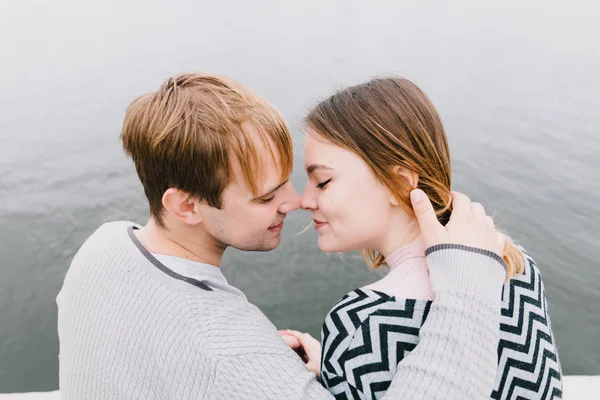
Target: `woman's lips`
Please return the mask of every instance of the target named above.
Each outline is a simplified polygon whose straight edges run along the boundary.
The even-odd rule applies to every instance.
[[[313,221],[315,224],[315,229],[318,230],[327,224],[327,222],[320,221],[316,219],[313,219]]]

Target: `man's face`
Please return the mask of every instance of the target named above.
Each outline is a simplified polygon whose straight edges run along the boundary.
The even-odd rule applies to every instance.
[[[286,214],[300,207],[300,198],[291,183],[288,177],[282,181],[279,169],[270,157],[264,157],[264,162],[268,164],[265,170],[265,178],[257,196],[253,195],[251,190],[241,177],[241,171],[234,169],[237,179],[231,182],[222,193],[221,209],[205,206],[202,211],[202,218],[204,227],[208,233],[225,247],[229,246],[246,251],[269,251],[275,249],[281,241],[281,232]]]

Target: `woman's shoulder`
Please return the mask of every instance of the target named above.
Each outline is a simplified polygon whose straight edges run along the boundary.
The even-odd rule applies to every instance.
[[[329,344],[335,342],[338,346],[349,346],[352,340],[365,324],[386,324],[392,326],[399,326],[419,329],[426,318],[432,302],[427,300],[401,299],[379,291],[365,288],[358,288],[345,295],[331,310],[326,316],[322,332],[322,342],[324,349],[324,355]]]
[[[348,293],[339,300],[327,314],[328,319],[335,318],[344,315],[355,329],[359,327],[366,319],[375,314],[379,314],[383,313],[387,315],[394,312],[403,313],[410,313],[413,311],[426,311],[430,306],[433,301],[407,298],[400,298],[378,290],[362,287],[354,290]]]
[[[551,330],[545,289],[540,270],[532,256],[521,246],[517,244],[518,249],[523,253],[524,268],[522,273],[513,276],[503,285],[502,294],[500,329],[501,338],[507,335],[512,341],[512,335],[526,336],[536,334],[533,330],[533,325],[544,330],[547,337],[552,340],[553,335]]]
[[[325,319],[322,334],[322,366],[321,373],[323,384],[330,389],[334,387],[340,390],[344,385],[356,388],[358,384],[357,376],[361,382],[368,379],[374,367],[377,372],[378,382],[391,382],[397,363],[418,344],[420,329],[429,311],[432,301],[409,299],[398,299],[385,293],[365,288],[359,288],[347,294],[334,306]],[[357,365],[363,366],[356,370]]]
[[[505,284],[503,290],[503,304],[507,298],[507,292],[510,291],[514,292],[518,287],[520,292],[525,292],[529,291],[535,293],[537,298],[544,295],[544,287],[540,270],[536,262],[533,258],[522,246],[515,242],[516,247],[520,250],[523,255],[524,268],[522,273],[512,276]]]
[[[506,332],[502,331],[511,326],[510,332],[523,330],[522,326],[517,329],[517,324],[522,325],[525,320],[533,318],[541,321],[545,324],[549,324],[549,319],[547,313],[547,304],[544,284],[542,279],[542,275],[538,266],[532,256],[519,244],[514,242],[523,255],[524,268],[522,273],[512,276],[504,285],[502,290],[501,331],[501,335]],[[525,307],[527,310],[527,315],[523,314]]]
[[[499,372],[497,376],[494,392],[492,397],[497,398],[508,390],[512,391],[515,385],[522,391],[527,391],[528,395],[539,394],[543,387],[549,393],[562,392],[561,385],[562,376],[559,358],[551,324],[542,276],[536,262],[521,246],[517,246],[523,254],[524,268],[523,273],[512,277],[503,287],[502,296],[502,305],[500,321],[500,337],[498,349]],[[539,364],[545,367],[539,369]]]

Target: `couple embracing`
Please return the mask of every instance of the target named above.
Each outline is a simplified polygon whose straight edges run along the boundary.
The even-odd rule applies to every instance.
[[[307,114],[304,160],[308,181],[300,196],[289,180],[293,162],[292,140],[286,123],[275,107],[235,81],[221,76],[189,73],[168,79],[158,91],[140,96],[128,108],[120,137],[125,151],[131,157],[149,203],[150,219],[144,226],[124,220],[104,224],[89,237],[75,255],[57,299],[60,348],[60,388],[63,399],[508,399],[549,399],[562,397],[562,377],[539,269],[528,254],[496,228],[482,205],[451,189],[450,156],[443,125],[431,101],[414,83],[399,77],[382,77],[339,91],[318,104]],[[218,266],[227,247],[248,251],[270,251],[279,245],[286,214],[300,208],[312,214],[322,252],[361,251],[369,267],[389,266],[389,272],[380,280],[346,294],[326,315],[320,342],[304,332],[277,329],[239,290],[228,283]]]

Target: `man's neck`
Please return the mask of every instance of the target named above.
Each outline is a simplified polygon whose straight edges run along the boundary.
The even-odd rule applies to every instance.
[[[172,256],[212,265],[216,266],[220,266],[221,261],[225,246],[216,242],[214,238],[198,227],[193,227],[186,225],[169,226],[168,228],[161,228],[152,217],[143,228],[136,232],[136,236],[151,253]]]

